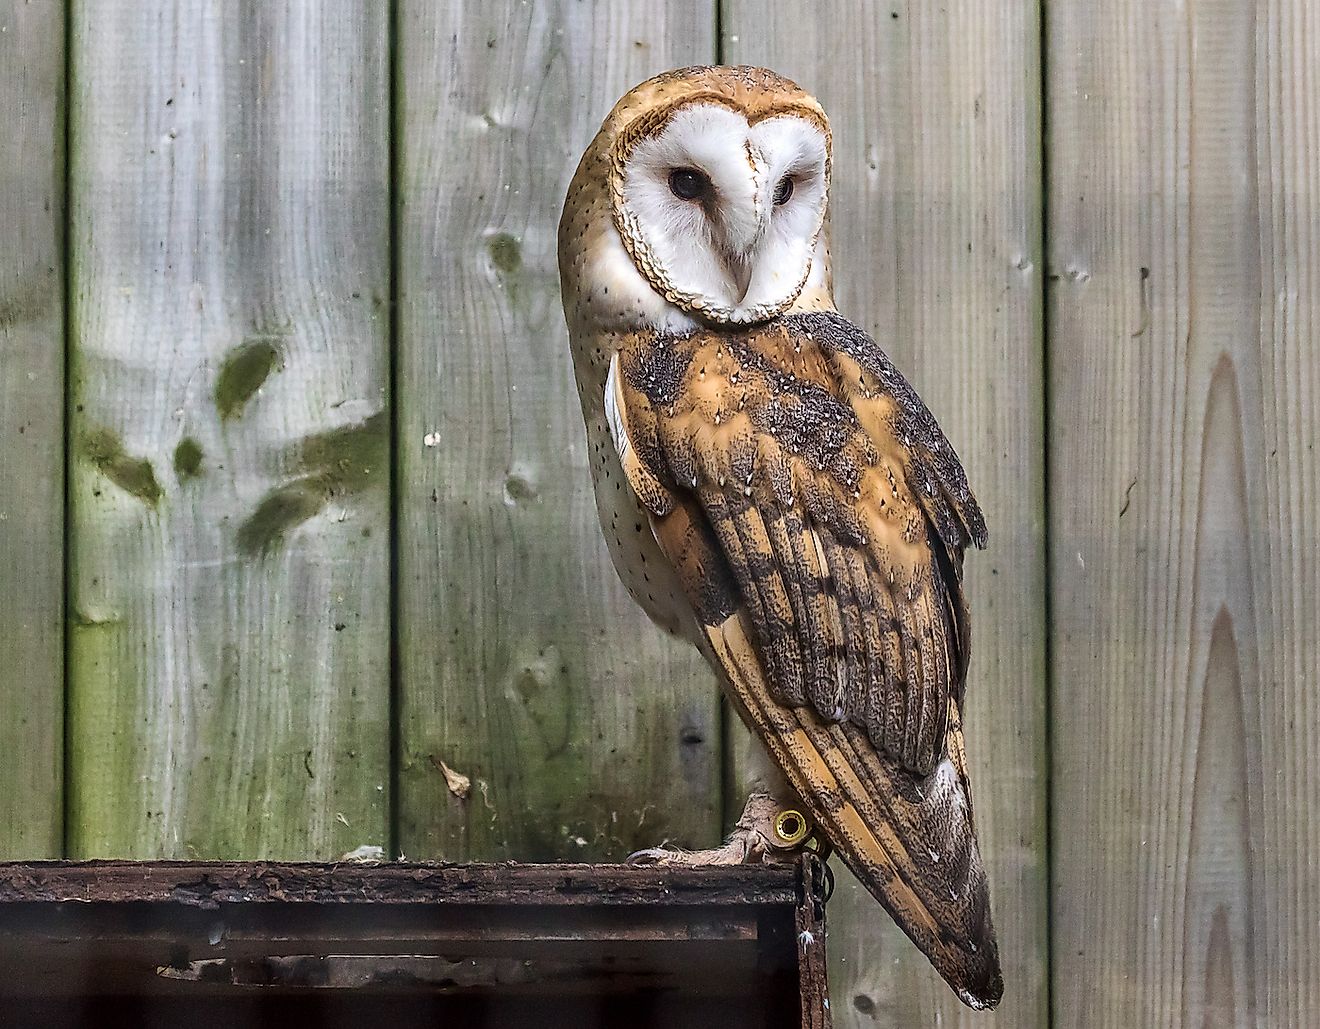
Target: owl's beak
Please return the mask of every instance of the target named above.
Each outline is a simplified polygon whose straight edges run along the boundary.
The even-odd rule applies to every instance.
[[[735,291],[738,305],[744,301],[749,289],[754,269],[754,262],[750,253],[745,258],[737,259],[729,263],[729,271],[735,286]]]
[[[753,167],[753,174],[738,183],[744,190],[727,209],[724,231],[724,263],[734,286],[738,305],[745,300],[751,284],[761,246],[769,227],[772,199],[763,186],[758,189],[758,184],[766,179],[765,161],[761,152],[749,144],[748,155]]]
[[[726,224],[723,256],[726,269],[734,285],[738,303],[745,299],[751,283],[761,243],[765,236],[768,225],[768,217],[762,215],[761,204],[752,204],[751,209],[738,212],[741,216],[733,218]]]

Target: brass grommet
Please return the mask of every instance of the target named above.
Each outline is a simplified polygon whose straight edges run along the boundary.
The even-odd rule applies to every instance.
[[[808,835],[810,831],[810,824],[805,815],[794,809],[786,809],[778,814],[774,821],[774,830],[778,843],[783,846],[794,846],[800,844]]]

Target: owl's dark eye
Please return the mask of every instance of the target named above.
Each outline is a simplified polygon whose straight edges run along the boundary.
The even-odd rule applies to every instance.
[[[706,194],[710,186],[710,180],[705,174],[695,169],[687,168],[680,168],[671,172],[668,181],[671,192],[677,197],[684,200],[696,200]]]
[[[781,206],[786,203],[792,195],[794,187],[793,179],[789,176],[786,176],[780,180],[776,186],[773,197],[773,202],[775,206]]]

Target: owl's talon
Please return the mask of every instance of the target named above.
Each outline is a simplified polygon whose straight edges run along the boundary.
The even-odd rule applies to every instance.
[[[634,851],[626,857],[624,863],[630,865],[644,865],[664,864],[667,859],[684,852],[662,846]]]
[[[663,846],[636,851],[626,858],[626,864],[648,866],[672,866],[735,865],[794,860],[810,841],[811,824],[799,809],[784,807],[768,794],[755,793],[750,796],[734,830],[720,848],[690,851]]]
[[[643,866],[668,866],[691,867],[710,865],[734,865],[756,863],[763,860],[762,856],[754,853],[748,833],[742,830],[735,830],[726,843],[718,848],[691,851],[662,846],[640,850],[629,855],[625,860],[625,864]]]

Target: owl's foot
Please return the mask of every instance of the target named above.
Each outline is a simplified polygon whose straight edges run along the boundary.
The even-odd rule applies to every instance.
[[[811,839],[813,826],[799,809],[786,807],[767,793],[752,793],[733,831],[721,847],[704,850],[687,851],[663,846],[634,852],[626,860],[628,864],[685,866],[753,864],[794,860]]]

